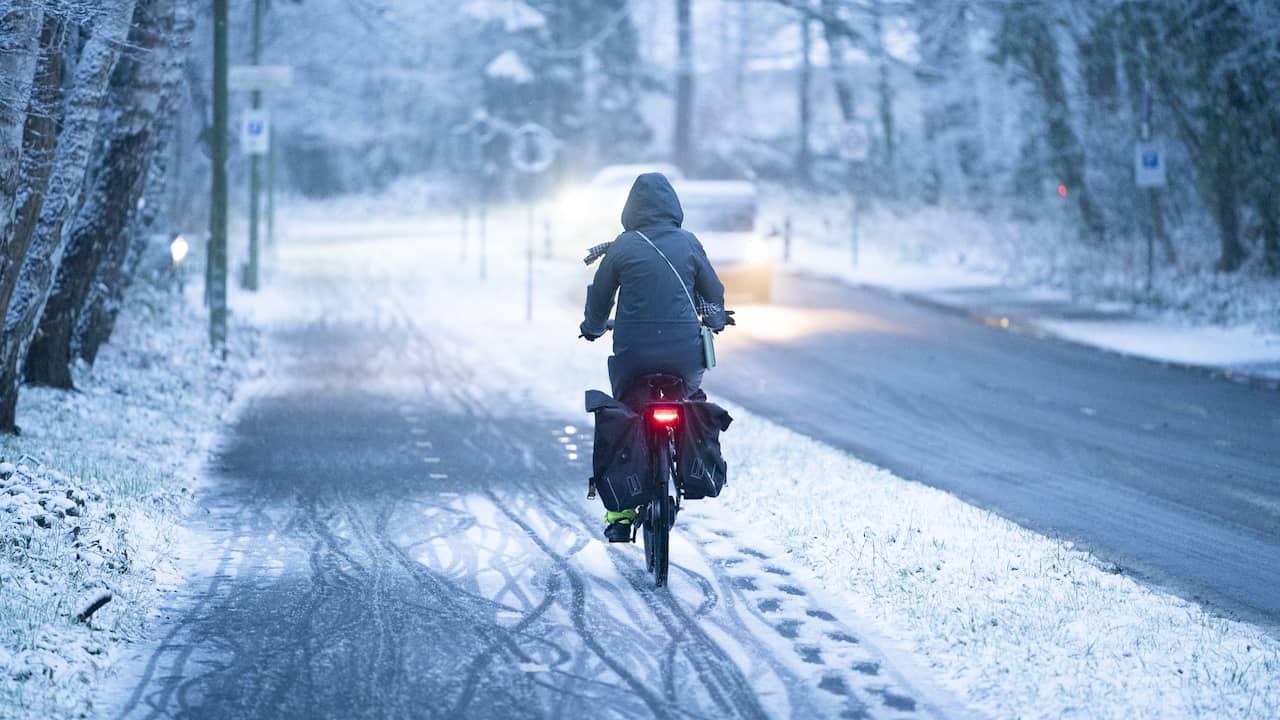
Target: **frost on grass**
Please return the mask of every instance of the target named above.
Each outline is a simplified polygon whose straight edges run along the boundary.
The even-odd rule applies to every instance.
[[[974,706],[998,717],[1280,717],[1280,643],[1250,625],[1215,618],[1191,603],[1148,589],[1067,543],[1042,536],[936,489],[910,482],[770,422],[735,410],[738,419],[724,443],[733,472],[733,490],[722,497],[742,517],[764,519],[753,524],[813,568],[823,584],[878,621],[881,631],[907,643],[943,675],[941,679]]]
[[[1255,263],[1230,276],[1216,271],[1217,245],[1191,233],[1180,240],[1178,262],[1170,264],[1157,252],[1151,290],[1146,287],[1146,247],[1143,237],[1126,238],[1105,246],[1089,246],[1071,238],[1058,214],[1046,213],[1032,219],[999,212],[977,212],[944,207],[880,206],[865,210],[859,220],[857,263],[854,258],[851,206],[847,198],[766,186],[762,192],[761,227],[781,229],[789,218],[793,237],[790,266],[818,274],[910,291],[1005,286],[1033,290],[1082,305],[1124,311],[1170,325],[1240,327],[1257,334],[1280,334],[1280,282]]]
[[[25,387],[18,410],[22,436],[0,438],[0,687],[0,709],[5,717],[55,718],[93,716],[92,691],[112,664],[115,646],[136,636],[167,570],[167,545],[176,539],[173,521],[184,504],[189,474],[243,374],[254,341],[241,327],[228,364],[210,358],[201,317],[174,297],[141,283],[132,293],[111,343],[104,348],[94,369],[77,369],[77,393]]]

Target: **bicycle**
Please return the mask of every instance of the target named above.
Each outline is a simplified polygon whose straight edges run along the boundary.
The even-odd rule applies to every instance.
[[[670,532],[680,509],[683,493],[676,470],[677,430],[684,416],[684,381],[679,377],[663,374],[649,374],[641,377],[635,386],[648,389],[648,398],[632,403],[643,419],[649,462],[647,501],[638,509],[636,524],[641,528],[646,560],[646,570],[653,575],[656,587],[664,587],[667,582],[669,564]]]

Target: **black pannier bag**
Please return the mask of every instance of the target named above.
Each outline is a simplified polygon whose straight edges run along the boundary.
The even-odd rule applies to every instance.
[[[642,417],[603,392],[593,390],[586,393],[586,410],[595,414],[595,428],[592,464],[593,473],[592,484],[599,494],[607,510],[615,512],[635,508],[647,501],[646,480],[649,465]]]
[[[718,405],[700,400],[691,400],[683,403],[683,411],[676,444],[677,453],[676,474],[686,499],[699,499],[718,496],[727,481],[727,463],[722,459],[719,434],[730,426],[732,419],[728,412]]]

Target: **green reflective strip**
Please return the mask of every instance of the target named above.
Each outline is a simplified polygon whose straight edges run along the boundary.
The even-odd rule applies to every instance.
[[[606,511],[604,519],[608,523],[622,523],[626,524],[632,522],[637,516],[637,511],[634,509],[628,509],[616,512],[612,511]]]

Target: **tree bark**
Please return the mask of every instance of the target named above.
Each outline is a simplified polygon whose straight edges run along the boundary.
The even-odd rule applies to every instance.
[[[885,190],[890,197],[896,197],[897,193],[896,129],[895,116],[893,108],[893,92],[889,74],[889,55],[884,41],[883,8],[881,0],[872,0],[872,26],[874,37],[874,48],[877,61],[877,80],[878,110],[884,145]]]
[[[126,231],[120,233],[115,249],[99,267],[99,271],[77,321],[72,345],[79,357],[92,365],[100,348],[110,337],[126,291],[131,283],[158,219],[165,213],[164,202],[169,174],[169,149],[176,136],[176,116],[181,110],[182,89],[185,62],[194,24],[189,0],[172,0],[172,16],[166,24],[165,32],[168,40],[164,61],[161,89],[162,102],[155,123],[154,140],[140,207]]]
[[[98,117],[121,43],[126,38],[135,0],[119,0],[102,8],[95,18],[92,30],[76,68],[74,81],[65,105],[64,120],[54,157],[54,164],[37,228],[22,269],[5,321],[4,331],[0,340],[0,431],[15,431],[16,407],[21,377],[21,365],[35,332],[65,248],[62,238],[62,228],[82,185],[98,125]]]
[[[688,171],[693,165],[692,152],[693,148],[692,137],[693,108],[694,96],[692,20],[691,15],[691,0],[676,0],[677,40],[678,49],[676,73],[676,89],[673,143],[673,163]]]
[[[1105,223],[1100,209],[1092,197],[1085,182],[1085,151],[1071,123],[1071,114],[1057,41],[1038,7],[1013,6],[1006,10],[1001,35],[1001,56],[1013,58],[1030,75],[1042,105],[1046,141],[1050,150],[1048,160],[1059,184],[1067,189],[1069,200],[1074,202],[1084,241],[1100,245],[1105,239]]]
[[[26,113],[32,91],[38,53],[36,49],[42,24],[43,14],[40,8],[29,0],[17,0],[0,14],[0,248],[4,257],[8,255],[22,175],[20,171]]]
[[[811,98],[812,48],[811,19],[803,13],[800,18],[802,47],[801,67],[798,82],[798,148],[796,164],[796,173],[799,180],[806,186],[810,184],[812,177],[812,163],[810,139],[812,121]]]
[[[101,148],[83,206],[76,213],[70,232],[68,246],[25,363],[27,383],[71,389],[75,332],[80,315],[98,277],[118,275],[128,250],[128,227],[142,192],[155,143],[153,130],[158,108],[163,104],[163,82],[166,70],[164,45],[172,24],[172,0],[138,0],[128,38],[129,50],[119,59],[113,72],[99,131]]]
[[[9,234],[5,236],[3,252],[0,256],[0,319],[5,317],[38,221],[53,162],[53,153],[58,134],[65,67],[64,42],[65,16],[59,13],[46,13],[41,32],[38,66],[24,126],[18,202]]]
[[[828,65],[842,119],[847,123],[853,121],[856,112],[854,91],[848,75],[844,50],[847,39],[836,21],[838,14],[838,0],[821,0],[821,11],[824,33],[824,38],[828,48]]]

